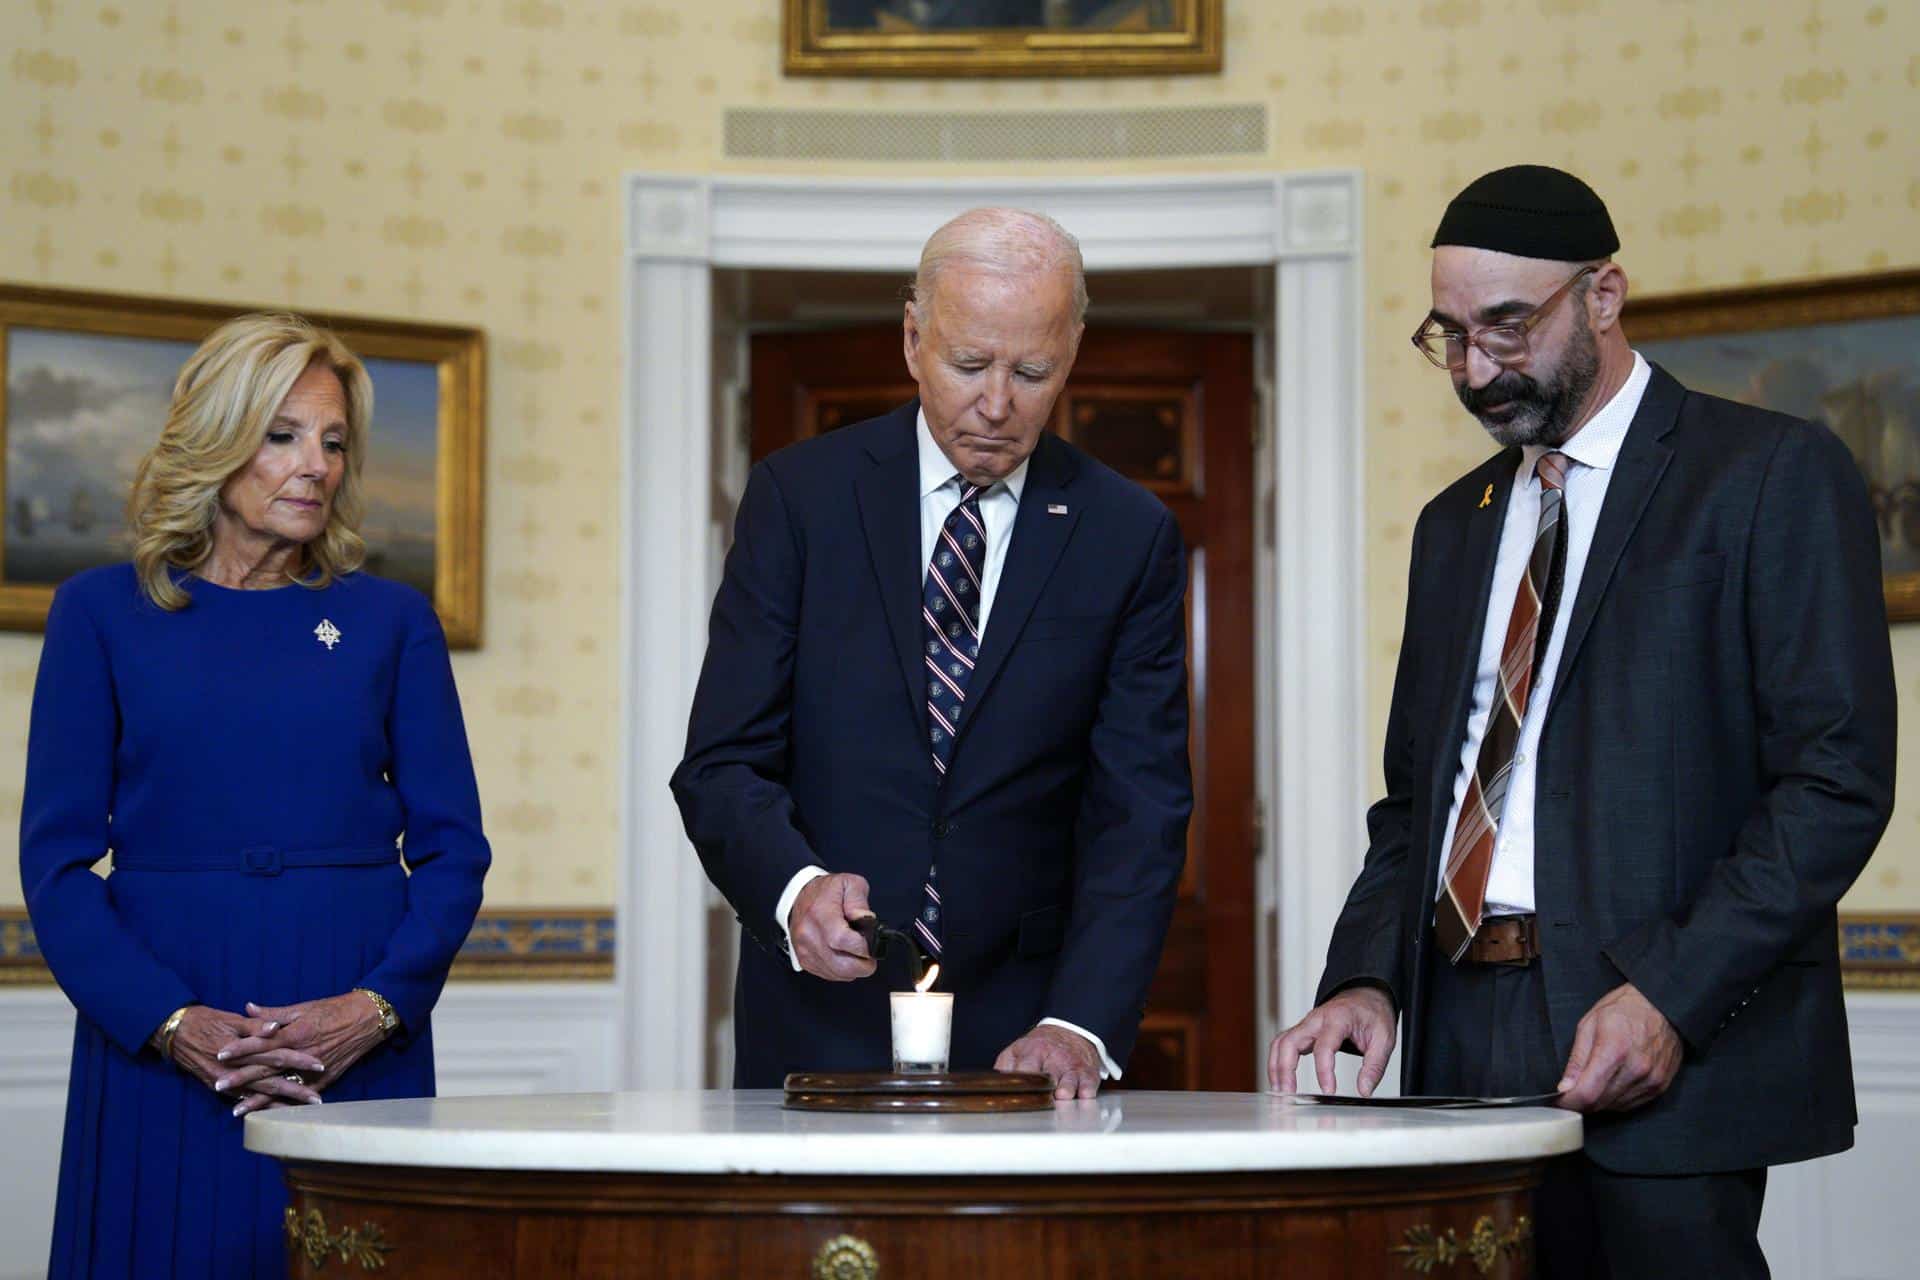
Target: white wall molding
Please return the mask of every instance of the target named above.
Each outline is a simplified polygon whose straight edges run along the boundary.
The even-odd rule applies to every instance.
[[[1916,1151],[1920,1151],[1920,996],[1909,992],[1849,992],[1847,1006],[1859,1118],[1855,1148],[1840,1155],[1771,1171],[1760,1235],[1776,1280],[1899,1280],[1913,1274],[1913,1245],[1909,1227]],[[1809,1044],[1801,1050],[1820,1059],[1827,1047]]]
[[[1274,553],[1263,558],[1257,590],[1262,803],[1269,818],[1259,887],[1263,909],[1282,904],[1278,965],[1281,1010],[1291,1014],[1311,991],[1330,926],[1363,851],[1365,694],[1361,247],[1361,179],[1353,171],[1082,180],[814,180],[733,175],[634,174],[628,181],[625,649],[628,780],[623,806],[619,968],[627,1087],[698,1087],[705,1003],[701,874],[665,785],[680,752],[715,578],[697,543],[710,532],[714,449],[708,339],[716,321],[710,277],[713,268],[834,269],[911,274],[926,236],[958,211],[986,203],[1045,209],[1077,235],[1091,271],[1237,265],[1276,270],[1274,409],[1259,455],[1259,494],[1278,514]]]
[[[714,584],[709,558],[712,505],[711,270],[703,258],[667,255],[666,250],[693,254],[707,243],[706,226],[678,222],[706,210],[706,194],[683,179],[634,186],[632,225],[645,234],[633,244],[627,284],[627,410],[623,444],[623,699],[626,783],[621,822],[616,978],[621,995],[622,1083],[627,1087],[700,1087],[705,1006],[705,920],[702,870],[688,845],[667,785],[683,749],[686,720],[704,651],[706,622]]]
[[[609,983],[509,982],[449,983],[433,1015],[438,1096],[498,1094],[604,1092],[619,1089],[618,987]]]
[[[707,183],[693,178],[672,179],[662,177],[633,189],[629,207],[628,240],[631,257],[637,260],[653,259],[703,264],[710,255],[708,235]]]
[[[50,1245],[74,1022],[73,1009],[62,992],[50,987],[0,988],[0,1131],[6,1134],[7,1154],[0,1167],[0,1278],[44,1276]]]
[[[1305,255],[1330,256],[1357,260],[1360,241],[1360,184],[1346,173],[1300,175],[1280,180],[1282,212],[1278,250],[1282,257]]]
[[[439,1095],[443,1096],[539,1092],[596,1092],[617,1089],[617,989],[610,983],[455,983],[448,985],[433,1015]],[[61,990],[47,986],[0,988],[0,1132],[6,1135],[7,1153],[0,1174],[0,1280],[43,1275],[50,1241],[75,1015]]]
[[[1273,667],[1264,673],[1275,692],[1274,754],[1268,763],[1274,901],[1278,909],[1279,1021],[1285,1025],[1310,1008],[1329,936],[1366,850],[1364,811],[1368,799],[1364,566],[1364,434],[1361,428],[1361,293],[1358,255],[1283,259],[1276,288],[1277,404],[1271,454],[1274,532],[1270,610],[1263,619],[1274,630]],[[1346,211],[1324,201],[1314,206],[1327,215],[1316,235],[1334,235]]]
[[[715,177],[708,182],[713,266],[910,272],[927,237],[953,214],[980,204],[1042,208],[1076,235],[1090,270],[1268,264],[1295,248],[1294,238],[1284,234],[1288,193],[1343,191],[1350,206],[1358,201],[1358,176],[1344,171],[1319,174],[1062,180],[814,181],[789,178]],[[658,204],[657,184],[685,181],[641,175],[631,179],[634,210]],[[1310,239],[1321,253],[1343,251],[1316,232]]]

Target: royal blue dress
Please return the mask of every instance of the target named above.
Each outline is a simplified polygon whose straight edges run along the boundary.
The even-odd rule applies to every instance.
[[[147,1040],[174,1009],[191,1002],[242,1012],[246,1001],[282,1005],[370,987],[391,1001],[405,1029],[364,1057],[323,1094],[328,1102],[434,1093],[430,1013],[478,908],[490,855],[444,635],[428,602],[410,587],[355,573],[323,589],[230,590],[181,574],[192,604],[169,614],[145,599],[130,565],[79,574],[58,589],[49,616],[32,709],[20,844],[24,892],[43,956],[78,1010],[50,1265],[52,1277],[228,1277],[284,1275],[284,1188],[277,1163],[245,1151],[232,1103],[160,1058]],[[90,868],[110,849],[114,867],[104,879]]]

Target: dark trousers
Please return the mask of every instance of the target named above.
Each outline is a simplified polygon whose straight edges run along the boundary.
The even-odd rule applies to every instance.
[[[1540,1280],[1615,1280],[1662,1275],[1710,1276],[1727,1280],[1770,1275],[1757,1238],[1767,1170],[1680,1176],[1638,1176],[1610,1172],[1578,1153],[1551,1161],[1535,1199],[1537,1273]],[[1494,1096],[1530,1095],[1553,1091],[1566,1065],[1553,1044],[1541,966],[1448,965],[1435,960],[1421,1077],[1421,1092]]]

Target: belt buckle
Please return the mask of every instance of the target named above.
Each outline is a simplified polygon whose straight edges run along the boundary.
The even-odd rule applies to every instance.
[[[245,874],[261,876],[279,876],[282,872],[284,864],[281,851],[274,847],[252,847],[241,851]]]
[[[1486,963],[1514,967],[1528,967],[1537,955],[1537,918],[1529,915],[1513,915],[1498,918],[1498,924],[1512,931],[1508,940],[1512,948],[1511,955],[1496,959],[1489,959]]]

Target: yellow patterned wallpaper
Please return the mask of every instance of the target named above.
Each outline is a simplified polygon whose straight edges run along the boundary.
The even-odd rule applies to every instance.
[[[0,279],[198,297],[480,324],[492,340],[486,648],[455,657],[499,861],[488,894],[493,905],[612,902],[615,888],[617,492],[620,371],[620,176],[631,169],[719,170],[721,113],[727,105],[937,108],[1268,103],[1272,167],[1358,166],[1368,173],[1369,610],[1374,723],[1383,719],[1399,622],[1410,517],[1429,494],[1486,453],[1485,439],[1403,341],[1424,308],[1427,235],[1445,198],[1481,170],[1526,159],[1562,164],[1586,174],[1613,206],[1635,288],[1651,291],[1920,265],[1920,171],[1910,133],[1920,97],[1920,5],[1860,0],[1370,0],[1341,3],[1229,0],[1227,69],[1219,78],[979,83],[785,81],[778,72],[778,0],[0,0]],[[1895,831],[1850,906],[1920,910],[1920,741],[1910,729]],[[0,829],[10,850],[37,637],[0,635]],[[1907,724],[1920,723],[1920,626],[1895,633]],[[19,901],[11,853],[0,861],[0,903]],[[900,174],[901,166],[840,166],[844,173]],[[1046,165],[1046,172],[1108,172],[1112,166]]]

